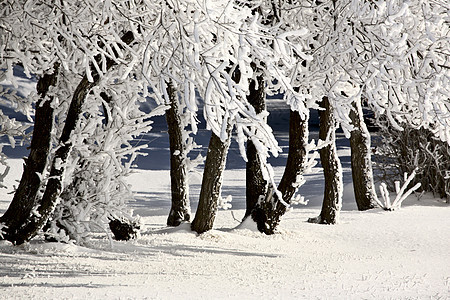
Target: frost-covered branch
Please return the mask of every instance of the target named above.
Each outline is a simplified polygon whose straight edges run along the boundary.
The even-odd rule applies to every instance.
[[[391,210],[389,211],[400,209],[403,202],[409,195],[418,189],[422,185],[419,183],[408,189],[407,189],[409,185],[413,179],[416,175],[416,169],[408,176],[406,172],[404,175],[404,182],[402,186],[400,186],[400,181],[395,181],[395,188],[396,196],[393,202],[391,200],[388,189],[386,183],[382,182],[380,186],[380,190],[383,201],[382,203],[378,198],[376,200],[379,206],[385,210]]]

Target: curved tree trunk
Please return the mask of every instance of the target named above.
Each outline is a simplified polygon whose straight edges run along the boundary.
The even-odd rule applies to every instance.
[[[273,188],[269,188],[264,200],[258,204],[252,212],[252,218],[257,224],[258,230],[266,234],[273,234],[279,223],[281,217],[286,211],[286,206],[283,202],[289,204],[291,200],[298,188],[299,177],[303,175],[307,158],[307,152],[306,147],[308,143],[308,116],[304,119],[302,119],[299,112],[290,110],[289,142],[289,151],[286,165],[283,176],[277,189],[281,193],[283,201],[280,201],[278,194],[274,193]]]
[[[198,233],[202,233],[212,229],[216,214],[217,211],[218,201],[221,194],[221,188],[228,150],[230,145],[231,137],[231,126],[229,125],[227,129],[227,139],[223,142],[216,134],[212,133],[208,148],[203,175],[198,207],[193,221],[191,225],[192,230]]]
[[[323,170],[325,183],[324,196],[321,213],[318,217],[309,219],[307,222],[325,224],[336,224],[339,219],[339,215],[342,204],[342,195],[343,191],[342,172],[341,164],[336,152],[335,135],[335,121],[332,107],[327,97],[324,97],[319,105],[324,109],[319,111],[320,124],[319,135],[320,140],[329,142],[330,144],[320,149],[320,157]]]
[[[25,223],[36,204],[36,196],[41,184],[41,177],[37,174],[42,174],[45,168],[49,154],[50,146],[51,132],[53,124],[53,108],[51,107],[52,97],[46,99],[47,93],[50,87],[57,84],[59,64],[55,64],[53,73],[43,75],[37,83],[37,91],[40,96],[40,98],[36,105],[34,126],[30,149],[30,154],[25,161],[24,168],[21,180],[12,200],[7,210],[0,219],[0,223],[3,223],[8,227],[3,229],[6,233],[4,237],[14,243],[16,242],[14,237],[21,226]]]
[[[44,226],[54,210],[59,196],[62,190],[62,182],[68,156],[72,148],[72,144],[70,140],[71,135],[77,124],[82,112],[82,107],[89,92],[100,81],[100,76],[94,67],[92,70],[92,75],[93,81],[89,82],[87,75],[84,76],[74,92],[70,106],[67,115],[62,134],[59,140],[59,144],[52,162],[48,181],[43,195],[36,213],[28,212],[29,216],[13,236],[11,236],[7,239],[16,244],[21,244],[31,239]],[[131,31],[123,35],[122,40],[124,43],[129,44],[135,39]],[[112,60],[107,58],[106,65],[108,71],[116,63]],[[100,56],[95,58],[100,62]]]
[[[260,197],[266,195],[267,191],[267,181],[263,178],[263,174],[261,168],[261,162],[256,148],[252,141],[248,139],[246,153],[247,157],[246,170],[246,210],[244,219],[251,215],[252,211],[255,207]],[[247,98],[248,102],[254,107],[256,113],[258,114],[265,110],[265,94],[264,79],[262,75],[257,76],[257,82],[251,81],[249,88],[250,92]]]
[[[355,129],[351,133],[350,141],[351,151],[351,161],[353,184],[354,192],[358,210],[362,211],[370,209],[375,207],[377,197],[374,186],[371,156],[371,145],[370,134],[364,121],[362,112],[361,101],[353,102],[353,109],[350,113],[350,118]]]
[[[187,180],[186,147],[183,138],[183,131],[181,119],[181,113],[177,97],[176,91],[171,83],[169,83],[167,90],[170,100],[170,107],[166,113],[166,117],[168,129],[170,148],[170,170],[172,203],[170,212],[167,221],[167,226],[177,226],[181,224],[181,222],[190,220],[189,186]]]

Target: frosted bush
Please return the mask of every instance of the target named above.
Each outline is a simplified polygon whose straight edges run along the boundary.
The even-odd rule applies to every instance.
[[[433,133],[425,129],[416,129],[410,126],[403,126],[401,131],[388,127],[385,122],[380,122],[381,138],[378,142],[375,161],[380,180],[386,182],[388,186],[393,186],[395,181],[402,177],[402,174],[411,172],[416,169],[416,175],[412,182],[414,184],[421,183],[420,191],[433,192],[438,197],[445,198],[450,202],[450,145],[434,137]]]

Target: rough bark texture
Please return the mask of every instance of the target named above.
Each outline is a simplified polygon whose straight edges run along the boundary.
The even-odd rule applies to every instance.
[[[350,118],[355,129],[351,133],[350,141],[351,151],[351,161],[352,173],[354,192],[358,210],[362,211],[370,209],[375,207],[376,200],[377,196],[375,190],[373,179],[371,152],[371,147],[370,134],[364,122],[361,101],[353,104],[353,109],[350,113]]]
[[[70,136],[75,128],[81,114],[83,105],[87,95],[94,86],[98,84],[100,77],[95,68],[92,68],[92,74],[93,82],[89,82],[86,74],[82,79],[75,90],[72,99],[67,115],[62,134],[59,140],[59,148],[55,151],[55,156],[52,162],[50,172],[45,191],[40,202],[40,205],[37,210],[38,214],[32,214],[29,210],[29,217],[10,240],[16,244],[21,244],[31,239],[46,223],[54,209],[58,198],[62,190],[62,179],[65,169],[67,158],[72,147],[70,140]],[[122,38],[123,42],[129,44],[134,40],[133,32],[126,32]],[[107,70],[116,64],[113,60],[107,59],[106,66]],[[100,57],[95,58],[100,62]]]
[[[263,178],[263,174],[261,168],[261,162],[256,148],[251,140],[248,139],[246,153],[247,157],[246,170],[246,210],[244,219],[249,216],[256,205],[260,196],[264,196],[267,192],[267,181]],[[256,113],[258,114],[265,110],[265,92],[263,75],[257,77],[257,82],[253,81],[250,84],[249,88],[250,92],[247,98],[248,102],[254,107]]]
[[[297,189],[298,177],[302,175],[304,171],[307,157],[307,152],[306,148],[308,141],[308,119],[303,120],[298,112],[291,110],[290,115],[289,140],[289,149],[287,161],[283,176],[277,189],[281,192],[284,202],[289,203]],[[259,231],[269,234],[273,234],[279,223],[281,217],[286,211],[286,206],[279,200],[278,195],[273,192],[273,188],[269,188],[265,198],[252,212],[252,218],[257,224]]]
[[[302,120],[300,114],[296,111],[290,110],[289,148],[288,156],[284,173],[279,185],[278,189],[282,194],[284,199],[288,204],[297,189],[296,183],[299,177],[303,174],[307,157],[307,152],[306,147],[308,143],[308,119]],[[286,208],[283,204],[284,213]]]
[[[217,210],[218,201],[221,194],[221,188],[226,159],[230,143],[231,125],[226,132],[228,137],[226,141],[222,141],[218,136],[212,133],[208,148],[208,152],[206,158],[198,207],[193,221],[190,228],[198,233],[202,233],[212,229]]]
[[[190,220],[190,211],[189,194],[187,178],[186,149],[183,139],[182,126],[179,105],[176,92],[172,84],[168,84],[167,92],[170,99],[170,107],[166,113],[166,117],[168,129],[170,148],[170,169],[172,202],[170,211],[167,222],[167,226],[177,226],[181,224],[181,222]]]
[[[37,83],[37,91],[41,99],[37,102],[35,112],[35,119],[29,157],[25,160],[24,168],[21,180],[11,203],[4,215],[0,218],[0,222],[7,225],[5,238],[14,243],[16,242],[14,237],[19,229],[26,221],[29,217],[31,211],[36,204],[36,196],[41,184],[41,178],[36,174],[42,174],[46,165],[50,147],[50,142],[53,119],[53,109],[51,106],[52,98],[45,98],[50,87],[56,85],[58,74],[59,65],[55,64],[53,73],[42,76]]]
[[[324,175],[325,183],[324,196],[321,213],[318,217],[307,220],[312,223],[329,224],[335,224],[338,222],[342,201],[342,171],[340,161],[336,153],[335,134],[335,122],[333,114],[333,109],[327,97],[324,97],[319,105],[324,109],[319,111],[320,124],[319,133],[319,138],[323,141],[328,141],[331,143],[320,150],[320,157]]]

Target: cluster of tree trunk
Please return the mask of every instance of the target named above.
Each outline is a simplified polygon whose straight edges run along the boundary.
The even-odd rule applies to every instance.
[[[58,149],[51,164],[50,178],[45,184],[37,174],[42,174],[46,166],[50,147],[50,133],[53,121],[52,116],[51,99],[45,99],[49,87],[56,84],[59,66],[55,64],[54,73],[42,76],[37,86],[41,99],[36,108],[36,116],[30,153],[25,165],[21,181],[9,208],[0,219],[2,223],[6,225],[4,237],[17,245],[31,239],[46,222],[50,216],[56,200],[61,192],[61,180],[66,159],[71,147],[70,136],[80,115],[83,102],[91,88],[98,82],[98,76],[94,76],[94,82],[89,82],[85,76],[75,91]],[[259,230],[267,234],[274,234],[281,218],[297,189],[296,183],[303,174],[307,158],[308,126],[308,119],[302,119],[297,111],[290,111],[289,150],[285,171],[276,192],[263,177],[262,169],[263,164],[256,148],[250,140],[247,145],[246,186],[246,210],[244,219],[250,217],[256,222]],[[335,123],[331,104],[325,96],[321,102],[319,138],[329,143],[319,151],[325,178],[325,187],[322,211],[319,216],[308,221],[325,224],[333,224],[337,222],[342,199],[342,180],[339,160],[336,153],[335,138]],[[166,115],[169,131],[171,161],[172,205],[167,223],[171,226],[177,226],[184,221],[189,221],[190,217],[186,164],[183,160],[186,156],[178,101],[175,90],[169,83],[168,90],[171,101]],[[213,133],[210,140],[197,213],[191,225],[194,231],[201,233],[212,229],[220,195],[223,173],[230,142],[231,126],[227,130],[228,139],[223,141]],[[350,116],[354,127],[351,137],[352,163],[352,170],[356,201],[360,210],[373,208],[375,193],[373,187],[370,156],[370,137],[362,117],[361,103],[355,103]],[[265,109],[264,79],[258,76],[258,83],[252,83],[248,99],[258,114]],[[110,226],[117,239],[129,239],[135,233],[134,229],[112,219]],[[40,188],[46,188],[41,199],[37,197]],[[109,68],[114,64],[110,63]]]
[[[264,163],[250,139],[247,143],[246,186],[246,208],[244,219],[250,217],[257,223],[257,227],[262,233],[273,234],[293,197],[298,187],[297,182],[304,172],[307,159],[308,129],[308,118],[302,119],[299,113],[295,111],[290,111],[289,134],[289,149],[287,163],[281,180],[276,190],[263,177],[262,167]],[[332,106],[328,98],[324,97],[320,103],[322,108],[319,112],[320,122],[319,138],[328,143],[319,151],[324,173],[325,186],[323,203],[320,215],[314,218],[310,218],[309,222],[324,224],[334,224],[338,222],[339,214],[342,203],[342,193],[343,186],[341,165],[336,151],[335,138],[335,120]],[[366,210],[374,207],[374,200],[376,196],[374,189],[370,156],[370,135],[364,123],[362,112],[361,103],[353,103],[353,109],[350,115],[354,129],[351,134],[352,175],[354,179],[354,188],[357,205],[359,210]],[[199,205],[196,216],[192,224],[192,230],[201,233],[211,229],[215,218],[224,168],[230,140],[221,141],[214,133],[210,141],[203,179]],[[250,92],[247,99],[257,113],[261,113],[265,108],[264,78],[258,75],[257,82],[250,82]]]
[[[281,180],[277,188],[270,185],[263,176],[262,168],[264,163],[251,139],[247,140],[246,187],[246,208],[244,219],[251,217],[257,224],[257,229],[266,234],[273,234],[298,188],[297,182],[304,172],[307,160],[308,128],[308,118],[302,118],[298,112],[290,110],[289,133],[289,149],[287,163]],[[308,220],[310,222],[324,224],[334,224],[338,222],[339,214],[342,203],[342,193],[343,186],[341,165],[336,151],[335,138],[335,120],[332,106],[328,98],[324,97],[320,103],[322,109],[319,111],[320,123],[319,138],[328,143],[319,151],[324,173],[325,186],[323,203],[321,212],[319,216]],[[230,139],[223,141],[213,132],[210,141],[204,170],[199,203],[195,217],[191,225],[192,230],[201,233],[212,229],[217,210],[218,201],[220,196],[222,180]],[[354,128],[350,139],[352,172],[356,202],[359,210],[366,210],[374,207],[376,194],[374,189],[370,148],[370,135],[364,122],[360,102],[354,102],[350,117]],[[172,154],[176,150],[183,152],[183,142],[181,138],[181,122],[177,113],[177,104],[176,95],[169,85],[168,93],[171,98],[171,107],[166,116],[169,130],[171,154],[172,207],[169,214],[168,225],[177,226],[183,221],[188,221],[190,209],[187,188],[188,184],[181,157]],[[255,81],[250,82],[249,94],[246,98],[258,114],[264,111],[266,106],[265,82],[263,75],[258,75]],[[235,80],[239,80],[239,70],[234,74]],[[230,136],[231,127],[227,129],[227,136]]]

